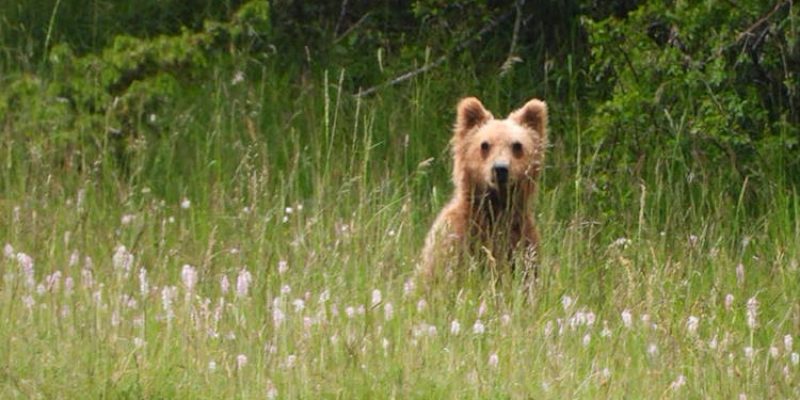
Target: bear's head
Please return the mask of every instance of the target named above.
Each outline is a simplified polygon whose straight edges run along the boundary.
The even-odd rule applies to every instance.
[[[537,99],[532,99],[519,109],[513,112],[505,119],[496,119],[474,96],[462,99],[458,105],[452,145],[454,160],[454,182],[457,188],[475,193],[486,193],[505,194],[513,192],[531,193],[535,187],[535,181],[543,165],[547,136],[547,124],[548,116],[546,103]]]

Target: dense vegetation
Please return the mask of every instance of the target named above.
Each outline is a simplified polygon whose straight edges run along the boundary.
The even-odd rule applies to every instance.
[[[780,1],[439,1],[157,1],[0,0],[0,246],[5,246],[0,259],[0,398],[446,397],[576,398],[625,397],[790,398],[800,396],[800,357],[792,342],[800,333],[800,228],[797,186],[800,175],[800,21],[795,1]],[[533,96],[547,100],[551,114],[551,144],[535,210],[543,237],[540,280],[529,294],[516,277],[490,275],[479,259],[470,261],[459,279],[425,291],[412,273],[426,228],[450,192],[448,142],[457,100],[477,94],[491,110],[506,113]]]

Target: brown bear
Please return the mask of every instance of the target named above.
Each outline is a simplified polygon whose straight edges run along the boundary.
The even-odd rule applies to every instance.
[[[543,166],[547,135],[548,114],[546,103],[534,98],[504,119],[497,119],[473,96],[461,100],[457,108],[457,115],[451,145],[454,162],[453,179],[455,190],[453,197],[437,217],[427,236],[418,271],[429,279],[437,275],[442,271],[452,272],[464,252],[485,253],[495,266],[498,261],[509,263],[517,250],[524,256],[527,276],[540,239],[529,207],[537,187],[537,179]]]

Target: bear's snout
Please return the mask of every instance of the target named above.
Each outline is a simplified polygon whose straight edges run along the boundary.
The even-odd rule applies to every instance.
[[[496,162],[493,164],[492,171],[495,179],[498,184],[503,185],[508,182],[509,172],[509,167],[508,163],[504,162]]]

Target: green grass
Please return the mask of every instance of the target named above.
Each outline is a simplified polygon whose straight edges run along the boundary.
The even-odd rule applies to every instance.
[[[468,76],[424,77],[406,87],[387,89],[376,98],[357,100],[341,89],[342,76],[337,70],[301,86],[288,75],[270,70],[233,86],[230,71],[220,70],[217,77],[157,116],[163,135],[148,136],[124,173],[112,156],[100,156],[69,170],[58,162],[63,142],[5,126],[0,147],[4,171],[0,173],[0,245],[7,244],[9,256],[0,258],[0,398],[265,398],[272,387],[280,398],[738,398],[791,398],[800,396],[800,366],[796,361],[799,344],[787,350],[784,335],[799,339],[800,317],[796,293],[800,293],[798,196],[777,178],[755,188],[700,167],[679,153],[649,156],[638,176],[622,168],[610,183],[597,184],[590,145],[571,143],[583,132],[578,105],[551,100],[553,144],[535,209],[542,236],[540,279],[529,294],[515,277],[493,277],[477,262],[466,264],[458,279],[428,288],[408,287],[426,229],[449,195],[447,139],[457,96],[477,93],[500,115],[521,104],[500,82],[472,84]],[[191,292],[182,281],[183,265],[195,267],[199,280]],[[248,293],[237,297],[237,280],[244,269],[253,276]],[[23,252],[33,258],[33,285],[28,285],[20,259]],[[748,325],[748,299],[758,299],[756,325]],[[163,297],[175,287],[168,319]],[[139,274],[145,269],[149,288],[142,293]],[[688,330],[690,316],[700,319],[696,332]],[[133,260],[127,270],[122,260],[128,251]],[[219,285],[223,277],[231,284],[226,294]],[[477,320],[486,327],[482,334],[474,331]],[[632,315],[628,327],[621,314]]]

